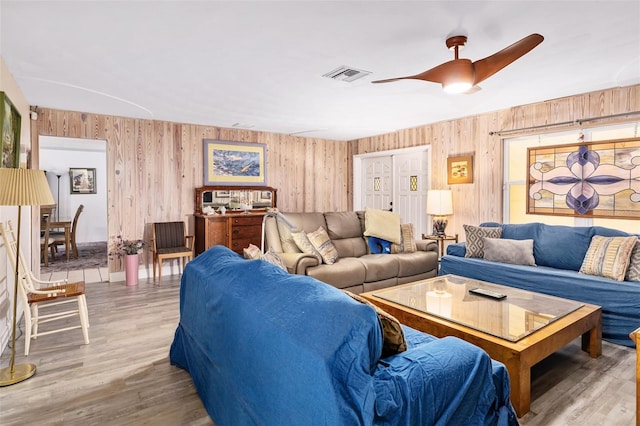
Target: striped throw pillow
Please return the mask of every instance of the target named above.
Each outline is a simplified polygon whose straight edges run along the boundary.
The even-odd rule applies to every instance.
[[[401,244],[391,243],[391,254],[400,253],[412,253],[417,251],[417,246],[415,241],[414,232],[414,226],[410,223],[400,225],[401,233]]]
[[[320,254],[324,263],[328,264],[332,264],[336,262],[338,258],[338,253],[336,248],[330,239],[327,233],[321,225],[316,231],[307,234],[308,239],[313,246]]]
[[[609,278],[619,281],[623,281],[629,264],[631,253],[637,241],[637,237],[632,236],[628,237],[613,237],[593,236],[579,272],[581,273]]]

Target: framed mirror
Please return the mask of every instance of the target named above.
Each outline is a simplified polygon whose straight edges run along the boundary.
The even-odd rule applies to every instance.
[[[196,214],[207,214],[207,212],[218,211],[222,208],[228,213],[242,213],[252,211],[265,211],[269,208],[273,208],[277,207],[277,189],[266,186],[204,186],[195,189],[195,202],[194,209]]]

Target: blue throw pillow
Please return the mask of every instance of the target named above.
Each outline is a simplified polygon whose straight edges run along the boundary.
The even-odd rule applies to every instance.
[[[370,236],[368,239],[368,243],[370,250],[372,254],[391,254],[391,242],[377,237]]]

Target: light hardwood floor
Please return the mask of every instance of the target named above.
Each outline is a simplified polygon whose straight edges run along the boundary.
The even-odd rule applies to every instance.
[[[168,352],[179,317],[179,276],[165,277],[160,285],[142,279],[137,287],[126,287],[123,282],[87,284],[91,344],[83,345],[80,329],[38,338],[32,342],[30,356],[23,357],[24,337],[19,338],[16,346],[18,363],[29,362],[37,365],[37,375],[26,381],[0,390],[0,425],[212,425],[187,372],[169,364]],[[603,342],[603,355],[594,360],[580,350],[579,339],[540,363],[532,369],[532,411],[519,420],[526,426],[569,425],[635,425],[635,353],[632,349]],[[0,360],[2,367],[8,365],[10,350],[6,349]]]

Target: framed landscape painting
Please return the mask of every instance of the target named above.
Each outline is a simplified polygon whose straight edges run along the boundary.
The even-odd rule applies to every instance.
[[[266,185],[266,144],[214,140],[204,139],[203,143],[204,161],[204,185]]]
[[[0,92],[0,152],[1,156],[0,161],[0,167],[9,168],[15,168],[19,167],[20,157],[20,143],[21,117],[17,109],[9,99],[5,92]]]

